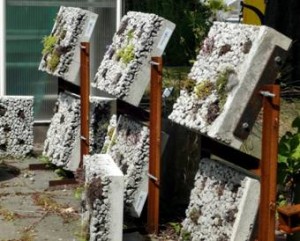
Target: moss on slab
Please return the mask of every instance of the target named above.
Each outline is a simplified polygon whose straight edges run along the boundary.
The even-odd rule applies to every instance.
[[[58,41],[58,37],[56,36],[48,35],[50,36],[45,36],[42,41],[44,47],[42,51],[43,56],[44,55],[49,54],[53,52],[54,48]]]
[[[54,72],[58,65],[60,61],[60,55],[56,52],[54,52],[51,56],[47,63],[47,65],[48,69],[52,72]]]
[[[214,84],[209,80],[205,80],[201,82],[194,87],[194,92],[200,100],[202,100],[206,98],[210,95],[211,95],[213,91],[215,88]]]
[[[132,44],[128,44],[128,45],[124,47],[117,51],[117,56],[123,63],[127,65],[129,63],[133,60],[135,55],[134,54],[134,45]]]
[[[185,89],[186,91],[190,93],[191,92],[194,90],[196,83],[196,81],[192,79],[188,78],[184,79],[180,82],[181,87],[180,85],[181,89]]]
[[[225,70],[218,75],[216,82],[216,87],[217,93],[219,97],[219,106],[220,110],[222,110],[227,100],[228,94],[226,88],[226,87],[228,83],[229,77],[230,75],[235,73],[235,71],[234,70],[230,68],[226,68]]]

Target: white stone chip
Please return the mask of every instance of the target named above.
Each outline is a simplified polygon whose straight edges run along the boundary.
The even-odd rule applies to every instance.
[[[6,156],[19,157],[23,157],[32,151],[33,147],[33,124],[34,120],[33,113],[33,106],[34,98],[31,96],[1,96],[0,99],[0,157]]]

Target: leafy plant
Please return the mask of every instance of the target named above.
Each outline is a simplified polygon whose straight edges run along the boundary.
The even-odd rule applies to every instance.
[[[228,83],[229,77],[230,75],[234,73],[234,70],[229,68],[226,68],[225,70],[218,75],[216,82],[216,88],[219,98],[219,107],[221,110],[224,106],[226,102],[227,98],[227,92],[226,87]]]
[[[220,11],[228,11],[229,9],[225,3],[224,4],[224,0],[207,0],[206,3],[213,12]]]
[[[180,237],[182,238],[179,240],[186,241],[191,241],[192,240],[191,235],[191,233],[184,229],[182,229]]]
[[[60,57],[56,52],[52,54],[50,59],[47,63],[47,66],[50,70],[51,71],[53,72],[56,68],[58,65],[60,61]]]
[[[201,82],[194,87],[194,91],[198,98],[201,100],[206,98],[211,94],[215,87],[213,83],[212,82],[208,80],[205,80]]]
[[[300,171],[300,117],[296,117],[292,123],[292,128],[295,130],[294,133],[288,131],[281,139],[279,143],[278,166],[278,184],[284,189],[281,192],[281,196],[282,194],[288,203],[293,203],[295,187],[295,178],[299,177]]]
[[[53,52],[55,46],[58,41],[58,37],[56,36],[48,35],[50,36],[45,36],[42,41],[44,47],[42,51],[42,54],[45,55]]]
[[[117,56],[120,58],[123,63],[127,65],[129,63],[134,59],[134,45],[132,44],[128,44],[128,45],[122,48],[117,52]]]

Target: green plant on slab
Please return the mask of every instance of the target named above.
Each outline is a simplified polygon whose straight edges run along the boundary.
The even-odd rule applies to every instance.
[[[42,54],[44,55],[49,54],[53,52],[54,48],[58,41],[58,37],[56,36],[48,35],[50,36],[45,36],[42,41],[43,45],[43,47]]]
[[[202,100],[208,97],[212,93],[215,88],[214,84],[209,80],[205,80],[203,81],[202,81],[194,87],[194,92],[199,99]]]
[[[129,63],[133,60],[135,55],[134,54],[134,45],[132,44],[128,44],[128,45],[122,48],[118,51],[117,50],[117,55],[120,60],[125,64],[127,65]]]
[[[191,92],[194,90],[196,83],[196,81],[192,79],[188,78],[185,79],[180,81],[181,89],[185,89],[186,91],[190,93]]]
[[[279,144],[278,165],[278,176],[279,192],[281,196],[281,203],[285,198],[287,204],[292,204],[294,199],[296,181],[300,176],[300,121],[300,117],[296,117],[292,123],[292,127],[294,130],[294,132],[286,132],[284,136],[280,140]]]
[[[127,32],[127,38],[129,44],[130,42],[134,37],[134,30],[132,29]]]
[[[192,240],[191,235],[191,233],[184,229],[181,230],[180,240],[185,241],[191,241]]]
[[[60,61],[60,58],[59,54],[58,54],[55,51],[51,56],[49,61],[48,59],[47,65],[48,69],[52,72],[54,72],[58,65]]]
[[[181,235],[180,234],[182,228],[182,225],[178,222],[170,222],[169,224],[174,230],[177,235]]]
[[[228,92],[227,94],[226,86],[227,86],[230,75],[235,73],[235,71],[233,69],[227,68],[225,70],[218,75],[216,82],[216,88],[219,98],[219,106],[220,110],[222,110],[227,100]]]

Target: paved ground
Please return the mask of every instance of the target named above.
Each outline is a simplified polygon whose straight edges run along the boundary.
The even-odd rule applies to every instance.
[[[60,186],[60,188],[50,189],[48,183],[49,180],[55,180],[59,178],[53,171],[30,171],[28,167],[30,163],[39,163],[38,158],[27,158],[23,160],[18,160],[10,159],[0,160],[0,241],[86,241],[81,236],[80,200],[76,198],[76,186]],[[143,236],[136,232],[124,235],[123,241],[173,241],[177,239],[171,238],[173,230],[168,230],[166,233],[162,232],[158,238]],[[277,237],[277,241],[281,241],[286,239]]]
[[[27,158],[24,160],[10,160],[8,159],[0,161],[0,241],[31,241],[35,240],[40,241],[68,241],[79,240],[78,236],[80,232],[80,201],[75,198],[75,187],[60,187],[60,190],[50,190],[48,184],[48,180],[58,179],[58,176],[52,171],[29,171],[28,168],[29,163],[38,163],[37,159],[33,158]]]

